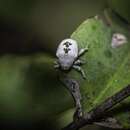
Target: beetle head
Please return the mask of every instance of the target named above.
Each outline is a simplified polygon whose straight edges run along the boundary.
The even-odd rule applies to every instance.
[[[73,60],[68,58],[69,57],[60,57],[58,61],[59,64],[61,69],[64,70],[69,70],[73,64]]]

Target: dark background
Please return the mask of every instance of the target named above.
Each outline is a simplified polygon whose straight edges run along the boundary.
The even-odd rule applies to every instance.
[[[54,52],[56,48],[56,45],[63,39],[69,37],[74,30],[85,20],[89,17],[93,16],[103,11],[103,10],[106,6],[106,1],[104,0],[53,0],[55,1],[49,0],[0,0],[0,45],[1,43],[0,51],[1,53],[8,52],[29,53],[29,52],[49,50],[50,52]]]

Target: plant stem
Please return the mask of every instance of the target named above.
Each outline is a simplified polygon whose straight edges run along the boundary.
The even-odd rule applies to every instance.
[[[74,121],[64,128],[62,129],[65,130],[77,130],[84,126],[88,124],[91,124],[97,121],[104,116],[105,113],[107,112],[117,104],[124,100],[125,99],[129,96],[130,96],[130,85],[128,85],[128,86],[124,88],[112,96],[108,98],[102,103],[95,108],[90,111],[90,112],[85,114],[84,117],[79,120],[80,121],[74,122]]]

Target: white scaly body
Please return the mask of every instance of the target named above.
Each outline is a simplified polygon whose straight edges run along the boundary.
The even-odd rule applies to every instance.
[[[63,70],[64,69],[68,69],[72,66],[74,61],[77,59],[78,55],[78,46],[76,41],[71,39],[67,39],[63,40],[59,45],[56,53],[56,56],[60,59],[58,60]]]
[[[80,56],[85,53],[88,49],[88,48],[81,49],[79,52],[78,45],[77,41],[76,41],[72,39],[66,39],[62,41],[59,45],[56,52],[56,57],[57,55],[58,61],[56,63],[55,68],[60,68],[62,70],[69,70],[71,67],[77,70],[82,73],[83,78],[85,78],[85,74],[81,67],[79,66],[84,63],[80,60],[79,59]]]

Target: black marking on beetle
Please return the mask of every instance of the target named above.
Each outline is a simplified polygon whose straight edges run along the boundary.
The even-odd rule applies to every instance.
[[[64,48],[64,52],[67,53],[72,49],[69,48]]]
[[[64,45],[68,48],[71,44],[72,46],[72,43],[66,42],[62,45]]]

